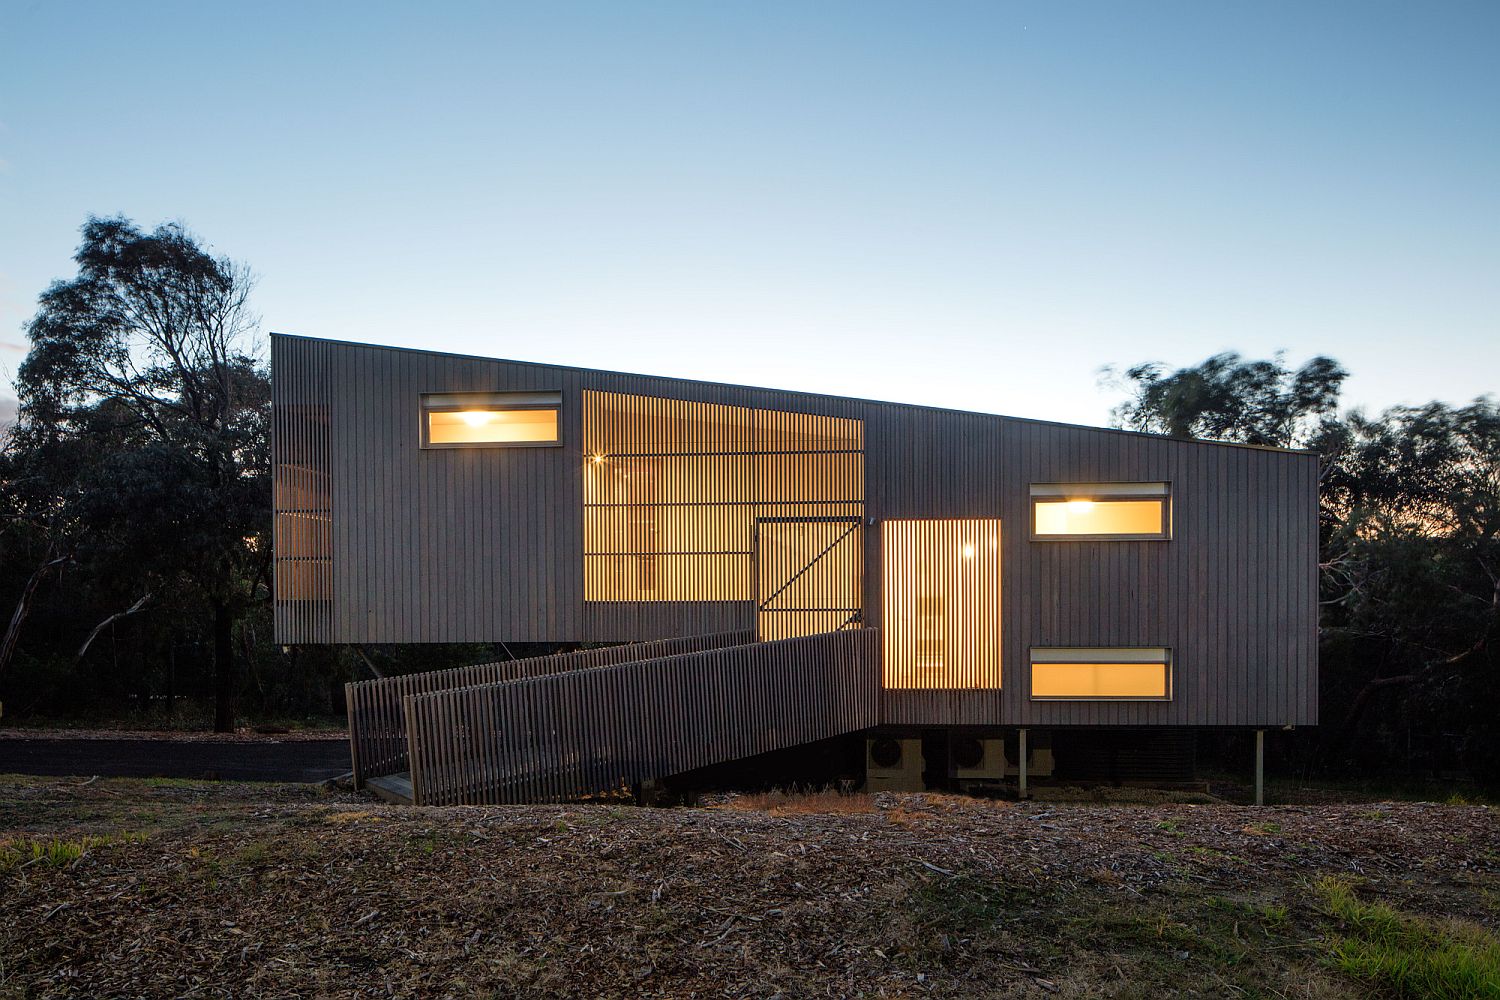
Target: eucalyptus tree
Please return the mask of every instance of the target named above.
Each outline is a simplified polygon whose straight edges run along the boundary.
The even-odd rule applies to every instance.
[[[1340,392],[1348,373],[1333,359],[1317,355],[1295,370],[1288,367],[1280,354],[1270,360],[1247,360],[1229,351],[1211,357],[1197,365],[1171,371],[1159,362],[1140,363],[1121,372],[1111,367],[1103,370],[1109,379],[1125,388],[1131,396],[1113,410],[1116,423],[1125,428],[1180,437],[1286,447],[1298,446],[1317,433],[1319,422],[1335,416]]]
[[[1441,403],[1390,408],[1376,416],[1336,412],[1345,371],[1333,358],[1315,357],[1294,371],[1279,357],[1255,362],[1227,352],[1180,370],[1152,362],[1109,373],[1131,394],[1115,411],[1116,423],[1131,429],[1250,444],[1309,448],[1320,455],[1320,624],[1325,754],[1354,755],[1357,734],[1366,733],[1375,755],[1395,756],[1398,734],[1414,729],[1448,736],[1477,775],[1500,782],[1500,728],[1492,708],[1500,697],[1500,498],[1500,408],[1488,397],[1460,407]]]
[[[98,573],[116,581],[123,607],[139,608],[158,587],[191,593],[212,620],[216,730],[233,728],[236,687],[233,634],[236,622],[251,605],[268,597],[270,552],[269,377],[255,355],[258,321],[248,305],[254,278],[244,265],[214,254],[179,224],[165,224],[147,233],[125,218],[90,218],[83,228],[75,278],[55,282],[40,297],[38,310],[26,327],[32,346],[18,373],[19,415],[9,450],[12,465],[42,471],[32,510],[50,510],[49,545],[67,559],[86,550]]]

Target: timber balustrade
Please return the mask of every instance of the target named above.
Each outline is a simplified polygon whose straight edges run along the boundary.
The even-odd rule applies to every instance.
[[[879,630],[860,628],[714,649],[426,693],[410,693],[404,699],[413,799],[416,804],[479,804],[570,800],[632,787],[665,776],[868,728],[879,723]]]
[[[360,788],[370,778],[407,771],[407,732],[402,700],[408,696],[596,667],[630,661],[655,658],[743,644],[754,640],[750,631],[729,632],[634,643],[515,660],[491,662],[422,673],[407,674],[346,684],[346,700],[354,782]]]

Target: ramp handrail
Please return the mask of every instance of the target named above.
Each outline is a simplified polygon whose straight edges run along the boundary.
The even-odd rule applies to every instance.
[[[407,734],[402,700],[408,696],[556,673],[741,644],[752,640],[753,634],[747,630],[625,644],[512,660],[491,662],[349,683],[345,687],[353,776],[356,787],[362,787],[367,778],[407,771]]]
[[[864,729],[878,724],[879,646],[877,629],[863,628],[716,649],[437,692],[412,694],[405,698],[413,801],[418,804],[464,804],[559,801],[607,792],[689,770]]]

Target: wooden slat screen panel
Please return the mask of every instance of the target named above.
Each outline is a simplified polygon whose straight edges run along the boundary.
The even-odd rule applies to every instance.
[[[278,640],[285,643],[330,642],[333,638],[333,508],[331,474],[331,407],[327,374],[329,346],[319,342],[277,342],[273,342],[272,420],[274,621]]]
[[[700,767],[865,729],[878,721],[878,633],[872,629],[852,629],[406,697],[412,785],[417,804],[474,804],[570,800],[607,792]]]
[[[1001,627],[1001,523],[998,519],[888,520],[882,526],[883,592],[883,685],[884,689],[938,690],[993,690],[1002,688]]]
[[[370,777],[399,773],[407,769],[407,725],[402,706],[406,696],[625,662],[750,643],[754,637],[747,631],[733,632],[627,644],[507,661],[498,661],[349,683],[345,688],[355,785],[359,786]]]
[[[588,390],[583,393],[583,544],[585,605],[630,613],[642,605],[695,603],[745,606],[756,598],[753,545],[757,520],[842,518],[857,524],[864,514],[863,426],[860,420],[809,413]],[[777,634],[807,634],[833,627],[821,620]],[[849,582],[858,591],[857,566]]]

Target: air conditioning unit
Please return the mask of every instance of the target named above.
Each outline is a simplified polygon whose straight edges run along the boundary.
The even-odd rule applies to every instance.
[[[1042,777],[1049,777],[1053,774],[1055,767],[1055,761],[1053,750],[1049,747],[1030,746],[1028,750],[1027,759],[1027,770],[1029,778]],[[1019,774],[1019,761],[1015,759],[1009,759],[1006,764],[1005,774],[1013,778]]]
[[[924,768],[921,739],[867,739],[866,766],[866,792],[888,791],[919,792],[924,790],[923,772]]]
[[[1033,748],[1029,753],[1028,770],[1028,776],[1045,777],[1051,777],[1055,768],[1055,761],[1052,749],[1049,747]]]
[[[962,737],[955,740],[952,745],[952,758],[955,769],[955,778],[962,784],[991,782],[1000,783],[1005,777],[1007,765],[1003,739],[981,739]]]

